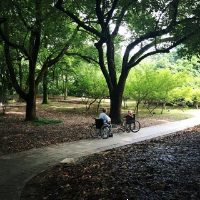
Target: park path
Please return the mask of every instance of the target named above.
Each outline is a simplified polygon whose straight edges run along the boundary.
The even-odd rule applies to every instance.
[[[106,150],[149,139],[162,136],[169,134],[191,127],[195,126],[200,124],[200,111],[196,111],[196,117],[188,119],[149,127],[143,128],[137,133],[121,133],[115,134],[113,138],[109,138],[105,140],[101,139],[89,139],[55,145],[48,147],[34,149],[18,153],[8,155],[0,157],[0,200],[19,200],[20,198],[21,192],[27,181],[39,173],[45,170],[51,166],[55,165],[67,158],[76,158],[84,156]]]

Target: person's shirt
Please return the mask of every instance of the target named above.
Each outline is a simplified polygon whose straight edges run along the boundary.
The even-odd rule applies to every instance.
[[[110,118],[109,116],[108,116],[103,112],[99,115],[99,119],[103,119],[104,124],[111,119]]]
[[[131,123],[134,119],[135,121],[134,115],[130,115],[128,113],[125,117],[126,122],[129,123]]]

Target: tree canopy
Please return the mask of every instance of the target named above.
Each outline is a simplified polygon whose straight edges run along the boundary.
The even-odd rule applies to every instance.
[[[145,1],[119,0],[108,1],[104,0],[88,1],[82,1],[78,2],[78,6],[74,1],[68,1],[58,0],[55,7],[64,13],[91,35],[92,39],[90,42],[92,42],[98,51],[98,62],[107,83],[109,90],[111,102],[111,108],[110,115],[114,122],[119,123],[120,117],[122,97],[126,80],[129,73],[130,69],[138,64],[147,57],[159,53],[167,53],[173,48],[195,35],[199,33],[199,18],[198,14],[199,8],[199,1],[195,0],[182,0],[184,1],[174,0],[170,1],[166,0],[162,1],[150,0]],[[125,38],[119,33],[120,27],[126,27],[131,36],[126,41],[125,51],[123,55],[123,59],[121,65],[121,71],[118,80],[114,53],[119,49],[119,45]],[[77,12],[73,12],[75,7]]]
[[[36,115],[36,94],[38,85],[41,81],[47,69],[56,63],[64,56],[66,51],[77,33],[78,29],[65,18],[55,8],[50,5],[51,1],[41,1],[43,0],[27,1],[22,0],[18,1],[9,0],[1,2],[0,35],[2,39],[4,47],[4,53],[6,60],[6,62],[12,82],[13,86],[17,92],[27,103],[26,116],[26,120],[33,120]],[[18,77],[18,71],[22,73],[27,71],[28,75],[27,78],[24,82],[21,80],[19,85]]]
[[[199,38],[200,26],[199,16],[200,4],[199,0],[164,0],[160,1],[154,0],[89,0],[77,1],[71,0],[67,1],[61,0],[36,0],[32,1],[22,0],[17,1],[11,0],[6,1],[1,1],[0,12],[0,29],[1,43],[5,59],[14,88],[27,103],[27,111],[26,120],[32,120],[35,116],[35,96],[38,86],[48,69],[53,66],[65,56],[75,56],[98,65],[101,70],[106,82],[109,91],[110,101],[110,113],[113,123],[119,123],[121,110],[122,100],[126,80],[131,69],[150,56],[161,53],[169,53],[171,49],[181,44],[192,44],[195,38]],[[27,79],[23,80],[22,73],[28,73]],[[122,30],[127,33],[121,34]],[[19,82],[18,75],[21,77]]]

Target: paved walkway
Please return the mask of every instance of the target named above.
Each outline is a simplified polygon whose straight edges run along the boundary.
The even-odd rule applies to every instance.
[[[42,171],[46,169],[51,166],[56,165],[64,159],[69,158],[75,158],[87,155],[109,149],[145,140],[165,135],[194,126],[200,124],[200,111],[198,111],[196,117],[188,119],[155,126],[143,128],[137,133],[123,133],[115,134],[113,138],[104,139],[90,139],[56,145],[49,147],[41,148],[8,155],[0,157],[0,200],[19,200],[20,198],[21,192],[27,181]]]

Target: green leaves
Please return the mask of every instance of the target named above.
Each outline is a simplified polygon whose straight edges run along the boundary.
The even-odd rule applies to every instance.
[[[38,126],[48,124],[53,124],[51,125],[55,124],[62,123],[62,120],[47,119],[43,119],[36,117],[34,121],[33,122],[34,125]]]
[[[77,75],[78,73],[77,81],[75,82],[75,86],[74,90],[76,90],[78,94],[76,95],[82,96],[99,99],[103,97],[109,96],[108,95],[108,89],[104,78],[100,71],[100,70],[95,69],[94,66],[93,66],[89,64],[88,66],[84,66],[82,62],[81,72],[78,68]]]
[[[192,88],[188,84],[189,77],[186,71],[174,73],[168,69],[161,69],[153,70],[153,64],[142,64],[132,70],[127,80],[124,95],[126,97],[132,98],[138,102],[138,105],[141,101],[156,102],[171,102],[183,99],[190,101],[193,97]]]

